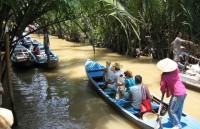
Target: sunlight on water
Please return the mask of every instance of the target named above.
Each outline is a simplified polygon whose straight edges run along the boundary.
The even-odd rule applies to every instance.
[[[121,128],[126,129],[139,129],[138,127],[131,125],[127,124],[127,122],[124,122],[124,121],[121,117],[113,115],[108,115],[99,120],[97,124],[96,123],[96,128],[94,129],[112,129],[110,128],[115,129],[123,129]]]

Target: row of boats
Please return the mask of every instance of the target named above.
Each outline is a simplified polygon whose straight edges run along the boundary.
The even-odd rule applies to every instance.
[[[119,100],[116,100],[115,97],[116,92],[114,90],[108,89],[103,89],[100,87],[104,84],[103,77],[103,72],[105,67],[97,62],[91,60],[87,60],[85,64],[85,70],[87,74],[89,81],[91,85],[102,97],[104,99],[116,109],[125,117],[138,126],[143,129],[169,129],[173,126],[169,118],[169,116],[167,112],[168,108],[168,103],[164,102],[160,99],[154,95],[153,96],[153,100],[151,103],[153,110],[152,112],[148,112],[143,114],[140,113],[140,111],[133,109],[132,105],[130,100],[123,98]],[[182,113],[181,121],[182,129],[199,129],[200,127],[200,122],[188,115],[184,113]],[[159,117],[155,114],[160,113],[161,116]],[[162,104],[162,110],[160,110],[161,108],[160,108]]]
[[[38,46],[40,49],[40,54],[38,55],[33,54],[32,51],[33,47],[33,43],[30,39],[28,43],[27,41],[25,44],[21,42],[18,42],[14,50],[12,55],[11,56],[11,61],[13,66],[16,67],[20,67],[25,68],[29,67],[38,66],[44,68],[53,68],[57,67],[59,58],[50,50],[50,59],[48,59],[46,53],[45,55],[45,50],[43,44],[38,42]]]

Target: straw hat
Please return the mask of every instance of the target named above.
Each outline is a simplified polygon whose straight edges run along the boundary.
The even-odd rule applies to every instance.
[[[1,116],[7,121],[10,126],[12,126],[12,125],[14,121],[13,114],[11,110],[4,108],[0,108],[0,116]]]
[[[112,66],[118,69],[121,69],[122,67],[123,66],[119,64],[121,63],[117,63],[117,62]]]
[[[106,62],[106,66],[110,66],[111,62],[112,61],[107,60]]]
[[[168,58],[164,58],[166,59],[160,60],[157,64],[157,68],[163,72],[171,72],[177,69],[178,67],[177,63],[174,61]]]

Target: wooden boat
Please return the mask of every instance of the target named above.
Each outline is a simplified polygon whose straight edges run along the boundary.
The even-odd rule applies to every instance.
[[[20,67],[32,67],[34,65],[35,59],[34,55],[29,51],[30,50],[21,45],[17,45],[12,55],[11,56],[11,61],[13,66]]]
[[[153,111],[154,112],[150,113],[141,114],[140,111],[133,109],[131,105],[131,101],[127,99],[125,99],[115,100],[115,91],[114,91],[110,89],[102,89],[101,86],[102,85],[104,84],[103,79],[103,74],[104,66],[96,62],[89,60],[87,60],[85,64],[85,70],[86,72],[92,87],[110,104],[117,110],[125,117],[138,126],[143,129],[152,129],[155,127],[156,123],[157,116],[154,114],[158,111],[159,105],[161,101],[157,97],[153,96],[153,101],[151,102],[152,104]],[[183,113],[182,116],[181,120],[181,124],[183,129],[196,129],[200,128],[200,122],[187,115]],[[173,128],[172,127],[172,125],[170,121],[169,122],[169,117],[167,113],[166,113],[168,105],[167,103],[163,102],[163,109],[161,114],[162,116],[161,122],[162,128],[167,129]],[[151,116],[149,118],[147,114],[151,114]]]
[[[179,75],[181,79],[181,80],[185,85],[187,88],[195,91],[200,92],[200,79],[199,81],[200,76],[199,76],[196,74],[188,74],[187,72],[181,72]],[[191,68],[188,66],[184,66],[183,64],[179,63],[178,64],[178,65],[181,70],[184,69],[184,71],[188,70],[189,69]]]
[[[38,45],[40,49],[40,55],[34,55],[35,57],[35,64],[40,67],[45,68],[53,68],[57,67],[59,58],[50,50],[50,58],[48,61],[47,56],[45,53],[45,50],[42,44],[40,43],[38,43]],[[34,49],[33,48],[33,46],[31,46],[30,50]]]

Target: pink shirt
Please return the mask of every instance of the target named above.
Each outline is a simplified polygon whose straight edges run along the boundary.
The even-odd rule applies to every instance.
[[[184,85],[180,79],[179,74],[179,70],[177,69],[174,71],[170,72],[166,72],[162,73],[161,77],[161,81],[160,85],[161,85],[160,89],[162,93],[165,93],[166,90],[167,96],[168,97],[170,97],[172,95],[182,95],[186,94],[186,89]]]
[[[37,46],[34,47],[32,52],[36,55],[40,55],[40,48]]]

